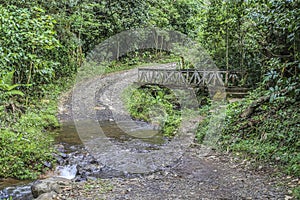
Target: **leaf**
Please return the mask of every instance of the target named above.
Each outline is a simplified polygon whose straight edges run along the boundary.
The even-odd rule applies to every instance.
[[[6,85],[6,91],[10,91],[17,87],[22,86],[19,84],[15,84],[13,85]]]
[[[24,93],[22,91],[18,90],[12,90],[7,92],[6,91],[6,95],[12,96],[17,95],[24,96]]]
[[[13,76],[15,71],[14,70],[8,73],[3,77],[2,82],[4,84],[11,85],[13,81]]]

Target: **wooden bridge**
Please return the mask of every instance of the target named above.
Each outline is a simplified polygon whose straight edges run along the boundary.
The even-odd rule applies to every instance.
[[[245,75],[245,73],[237,71],[211,71],[192,69],[162,69],[142,68],[138,68],[138,84],[154,84],[170,86],[177,87],[190,87],[213,86],[238,86],[243,79]]]

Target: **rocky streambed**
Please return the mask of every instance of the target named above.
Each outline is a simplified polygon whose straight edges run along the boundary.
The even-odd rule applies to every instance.
[[[17,187],[20,193],[16,192],[12,193],[15,199],[32,199],[36,197],[41,200],[58,199],[136,199],[197,199],[201,198],[208,199],[285,199],[289,197],[282,186],[277,186],[275,179],[269,176],[262,171],[254,171],[245,163],[240,163],[235,159],[229,156],[213,153],[203,158],[198,156],[201,149],[198,145],[193,145],[174,166],[167,167],[163,170],[158,171],[148,174],[141,174],[131,175],[117,172],[103,166],[92,158],[85,150],[69,153],[63,155],[65,164],[61,171],[64,176],[72,179],[57,177],[52,177],[37,181],[25,186]],[[76,168],[72,168],[73,164],[75,164]]]

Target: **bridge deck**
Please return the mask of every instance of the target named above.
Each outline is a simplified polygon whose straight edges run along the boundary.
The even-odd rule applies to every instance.
[[[245,73],[238,71],[211,71],[207,70],[187,69],[162,69],[142,68],[138,68],[138,84],[149,84],[170,85],[182,87],[189,87],[212,86],[233,86],[237,85],[244,77]]]

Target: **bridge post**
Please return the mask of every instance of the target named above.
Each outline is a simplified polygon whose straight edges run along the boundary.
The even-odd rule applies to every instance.
[[[225,81],[224,85],[227,86],[228,86],[228,76],[229,72],[227,71],[226,70],[225,77]]]

